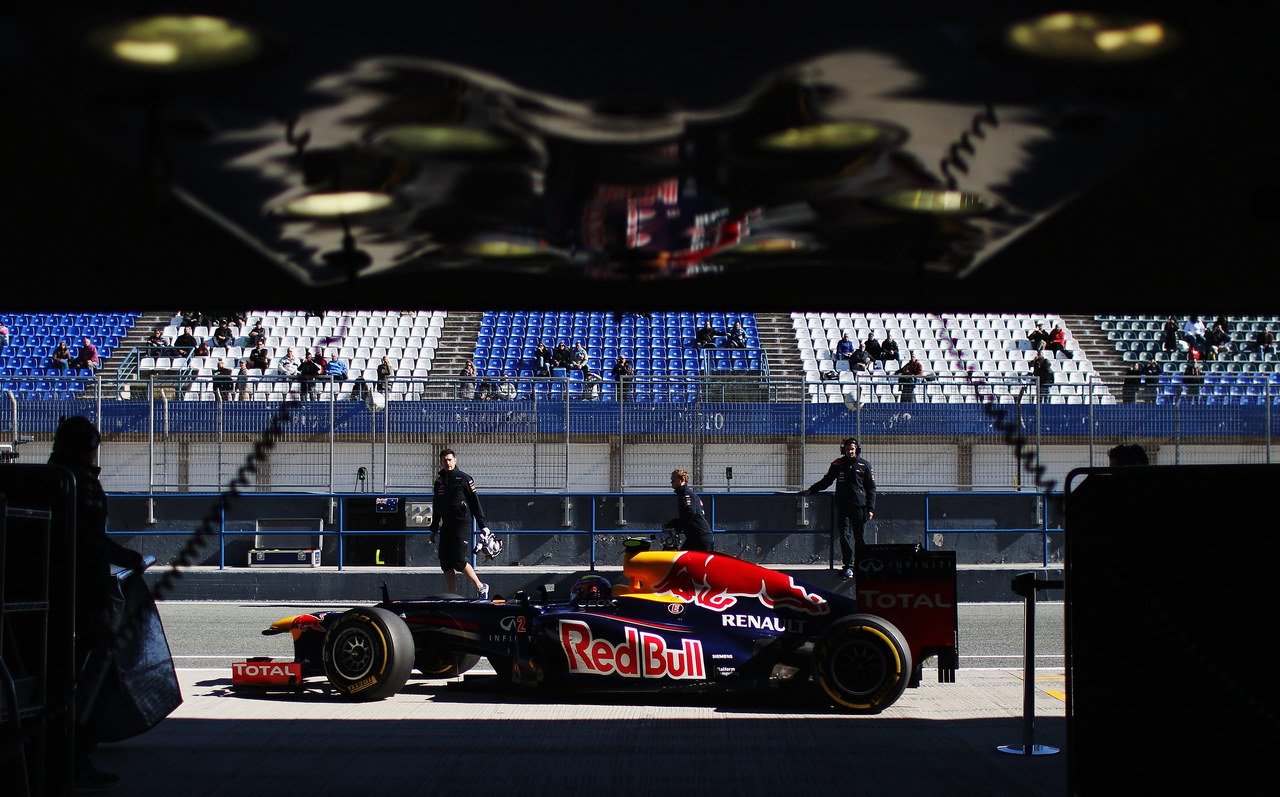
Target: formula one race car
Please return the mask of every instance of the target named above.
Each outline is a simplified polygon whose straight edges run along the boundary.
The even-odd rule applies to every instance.
[[[622,583],[613,586],[599,573],[582,577],[562,603],[518,594],[512,599],[469,600],[456,596],[384,602],[372,607],[297,616],[276,621],[263,634],[292,633],[297,664],[286,665],[303,676],[323,674],[333,688],[357,700],[375,700],[397,694],[415,669],[427,678],[453,678],[487,657],[503,683],[552,685],[593,691],[744,690],[813,684],[842,710],[874,714],[893,704],[908,686],[919,685],[924,658],[936,655],[940,682],[953,682],[958,664],[955,561],[952,552],[926,552],[913,545],[868,545],[858,564],[857,598],[797,582],[790,576],[724,554],[648,550],[647,540],[627,540]]]

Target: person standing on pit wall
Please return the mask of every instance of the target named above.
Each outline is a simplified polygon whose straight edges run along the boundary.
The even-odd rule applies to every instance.
[[[866,523],[875,517],[876,489],[873,469],[870,463],[861,457],[861,446],[855,438],[847,438],[841,442],[841,456],[832,461],[826,474],[809,488],[800,492],[801,497],[822,492],[834,482],[840,545],[843,565],[843,579],[853,578],[856,556],[865,546],[864,534]]]
[[[678,517],[664,524],[664,528],[672,529],[685,535],[684,550],[693,551],[714,552],[712,530],[706,516],[702,501],[689,486],[689,473],[683,469],[676,469],[671,474],[671,485],[676,495]]]
[[[468,559],[472,532],[472,520],[485,532],[490,531],[479,502],[474,481],[470,476],[457,467],[457,455],[452,449],[444,449],[439,456],[441,467],[433,484],[433,510],[431,530],[431,542],[439,541],[439,559],[448,592],[456,592],[456,572],[461,571],[474,586],[480,599],[488,599],[490,585],[482,583]]]

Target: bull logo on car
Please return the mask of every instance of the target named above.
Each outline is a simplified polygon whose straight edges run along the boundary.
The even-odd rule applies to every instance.
[[[767,608],[784,608],[815,615],[825,615],[831,610],[826,599],[801,587],[788,575],[765,569],[731,557],[701,552],[680,552],[675,554],[666,572],[649,587],[655,595],[670,595],[716,611],[723,611],[737,604],[739,599],[756,599]]]

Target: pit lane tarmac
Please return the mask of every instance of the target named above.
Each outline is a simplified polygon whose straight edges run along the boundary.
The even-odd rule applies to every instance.
[[[354,703],[313,684],[297,693],[249,693],[232,691],[227,669],[179,669],[184,703],[156,728],[134,739],[102,746],[94,757],[99,767],[122,775],[116,794],[281,795],[462,794],[577,795],[595,789],[608,794],[833,794],[1065,795],[1066,755],[1014,756],[998,752],[997,746],[1023,743],[1023,680],[1021,670],[960,670],[956,684],[938,684],[933,670],[884,714],[872,717],[844,715],[815,699],[777,695],[571,695],[413,680],[400,695],[376,703]],[[1065,682],[1061,671],[1038,670],[1035,690],[1035,743],[1062,748],[1065,743]]]

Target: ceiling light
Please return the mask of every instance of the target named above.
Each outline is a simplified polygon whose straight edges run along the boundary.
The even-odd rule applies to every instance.
[[[90,36],[89,45],[102,56],[120,64],[139,69],[180,71],[227,67],[250,60],[262,50],[259,36],[248,28],[219,17],[196,15],[158,15],[128,21],[98,29]]]
[[[778,152],[817,153],[894,146],[906,139],[906,131],[897,126],[875,121],[839,121],[791,128],[768,135],[759,140],[759,146],[763,149]]]
[[[785,237],[771,237],[754,239],[724,251],[736,254],[753,255],[766,255],[807,250],[811,248],[811,244],[807,241],[801,239]]]
[[[512,142],[507,137],[482,129],[453,126],[427,125],[402,125],[382,130],[374,136],[375,143],[397,152],[410,155],[426,155],[439,157],[480,155],[504,152],[512,148]]]
[[[289,201],[282,206],[280,212],[289,215],[314,218],[327,218],[367,214],[384,210],[392,206],[395,200],[386,193],[366,191],[349,191],[311,194]]]
[[[1019,52],[1046,58],[1085,63],[1114,63],[1140,60],[1166,52],[1176,44],[1176,36],[1170,28],[1156,20],[1073,12],[1058,12],[1018,23],[1010,28],[1007,35],[1008,43]]]
[[[895,191],[876,197],[872,200],[875,204],[885,209],[901,212],[939,216],[965,216],[978,215],[995,209],[995,204],[979,194],[955,190],[931,189]]]
[[[495,239],[474,242],[463,247],[462,251],[470,256],[488,259],[499,259],[532,257],[550,254],[549,250],[541,246],[521,243],[508,240]]]

